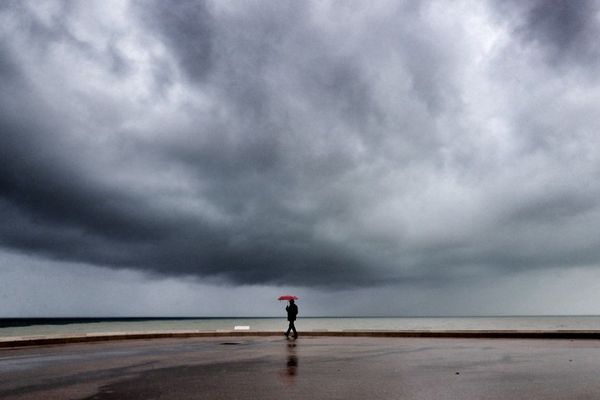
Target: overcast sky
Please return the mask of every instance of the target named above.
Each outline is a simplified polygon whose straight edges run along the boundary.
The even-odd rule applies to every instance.
[[[291,292],[300,296],[301,315],[600,314],[600,2],[591,0],[489,1],[145,1],[4,1],[0,10],[0,316],[131,315],[278,315],[277,295]]]

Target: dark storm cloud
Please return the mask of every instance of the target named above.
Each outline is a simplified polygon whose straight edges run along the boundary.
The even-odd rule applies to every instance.
[[[516,8],[519,16],[515,32],[525,41],[540,46],[547,52],[550,61],[554,64],[561,64],[567,62],[579,62],[583,61],[597,63],[600,56],[600,49],[597,44],[597,40],[600,30],[598,23],[599,3],[594,0],[571,1],[565,0],[536,0],[534,1],[521,1],[497,2],[498,7],[505,11],[509,8]]]
[[[184,0],[176,3],[157,1],[140,1],[136,5],[143,19],[151,30],[158,33],[170,50],[174,52],[178,59],[181,67],[187,75],[194,80],[201,80],[210,70],[212,64],[213,30],[211,16],[204,1]]]
[[[484,26],[463,23],[461,14],[435,2],[412,9],[409,4],[340,7],[323,3],[244,3],[233,6],[216,2],[135,2],[104,7],[101,3],[8,3],[1,12],[0,107],[0,218],[0,241],[4,247],[59,260],[84,262],[114,268],[127,267],[158,274],[211,277],[237,283],[267,283],[342,287],[402,282],[421,286],[474,275],[538,268],[596,264],[600,257],[595,229],[599,216],[596,151],[589,144],[599,120],[586,114],[593,103],[593,92],[580,101],[575,94],[567,104],[558,96],[546,96],[547,86],[565,91],[582,87],[561,87],[558,74],[529,78],[525,98],[514,95],[524,91],[505,71],[529,67],[525,58],[522,67],[513,65],[513,41],[491,56]],[[597,28],[592,21],[568,9],[565,16],[539,2],[523,8],[515,41],[543,40],[550,49],[567,49],[572,65],[592,54],[591,41],[574,45]],[[486,61],[494,57],[499,66],[488,73]]]

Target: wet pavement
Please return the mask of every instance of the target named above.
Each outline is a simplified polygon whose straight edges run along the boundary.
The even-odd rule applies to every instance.
[[[600,340],[451,339],[431,338],[355,338],[339,337],[286,339],[282,337],[237,337],[141,340],[62,345],[0,350],[0,399],[279,399],[283,398],[302,399],[507,399],[600,399]]]

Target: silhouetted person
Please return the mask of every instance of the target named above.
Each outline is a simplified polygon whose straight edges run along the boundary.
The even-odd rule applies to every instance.
[[[298,313],[298,308],[293,299],[289,301],[289,304],[290,305],[286,306],[287,315],[287,319],[289,322],[289,326],[287,331],[285,334],[286,337],[289,337],[290,331],[293,331],[293,337],[297,339],[298,335],[296,329],[294,325],[294,322]]]

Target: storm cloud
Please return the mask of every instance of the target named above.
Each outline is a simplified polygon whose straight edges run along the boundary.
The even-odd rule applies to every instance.
[[[55,262],[84,263],[106,268],[131,269],[166,276],[192,276],[237,284],[267,284],[341,288],[390,284],[435,285],[452,280],[514,274],[529,271],[600,266],[600,176],[598,56],[599,6],[594,1],[458,2],[256,2],[184,1],[4,2],[0,9],[0,246],[6,250],[35,255]]]

